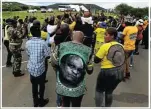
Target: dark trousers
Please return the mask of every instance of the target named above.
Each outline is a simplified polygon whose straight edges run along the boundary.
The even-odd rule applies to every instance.
[[[48,61],[49,60],[45,59],[45,73],[44,71],[45,75],[45,79],[46,79],[46,75],[48,70]]]
[[[115,90],[118,85],[122,80],[124,77],[124,71],[122,67],[118,67],[120,68],[103,69],[101,69],[101,71],[98,76],[96,85],[95,100],[96,107],[101,107],[103,106],[103,102],[104,94],[103,94],[105,91],[105,107],[111,107],[113,99],[113,95],[112,94],[114,90]]]
[[[138,52],[139,46],[139,44],[140,40],[136,40],[135,45],[135,52]]]
[[[6,65],[12,64],[11,63],[12,53],[9,48],[9,41],[8,40],[4,40],[4,44],[6,47],[8,54],[7,53],[7,58]]]
[[[35,77],[31,75],[30,76],[30,80],[32,84],[32,92],[33,100],[34,104],[37,104],[40,97],[40,100],[43,100],[44,98],[45,84],[45,77],[46,77],[44,72],[43,74],[37,77]],[[38,96],[39,93],[40,96]],[[39,86],[39,90],[38,88]]]
[[[146,49],[148,49],[149,43],[148,45],[149,41],[149,36],[145,34],[147,36],[144,36],[144,44]]]
[[[145,43],[145,38],[143,34],[142,42],[141,45],[144,45]]]
[[[82,101],[83,95],[79,97],[72,97],[62,96],[62,99],[63,107],[70,107],[70,103],[72,106],[73,107],[81,107],[81,103]]]

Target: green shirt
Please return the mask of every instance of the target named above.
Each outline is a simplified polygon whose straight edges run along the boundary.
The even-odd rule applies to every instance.
[[[91,52],[91,48],[88,47],[82,44],[76,44],[72,42],[64,42],[66,43],[61,43],[59,47],[58,58],[59,56],[59,64],[60,66],[60,62],[62,58],[62,57],[68,54],[73,54],[77,55],[83,60],[85,65],[87,65],[87,64],[89,61],[90,54]],[[61,95],[65,96],[74,97],[78,97],[84,94],[85,92],[86,87],[85,82],[85,76],[84,78],[78,85],[77,87],[72,88],[68,87],[61,83],[59,76],[59,73],[61,72],[57,71],[57,79],[56,92]]]

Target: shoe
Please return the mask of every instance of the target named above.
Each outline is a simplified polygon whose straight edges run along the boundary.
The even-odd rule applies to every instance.
[[[19,50],[24,51],[26,51],[22,48]]]
[[[10,64],[6,64],[6,67],[12,67],[12,63],[8,63]]]
[[[46,99],[39,100],[39,107],[43,107],[48,104],[49,100],[48,98]]]
[[[17,72],[13,72],[14,77],[19,77],[24,76],[24,73],[21,73],[21,70]]]
[[[139,52],[134,52],[134,55],[139,55]]]
[[[131,65],[130,63],[129,67],[133,67],[132,63]]]
[[[126,73],[125,77],[123,78],[128,79],[130,78],[130,72]]]
[[[148,49],[148,47],[144,47],[143,49]]]
[[[125,76],[122,80],[124,82],[126,82]]]
[[[47,81],[49,80],[45,80],[45,83],[49,82]]]
[[[35,99],[33,100],[34,106],[34,107],[38,107],[39,105],[39,99]]]

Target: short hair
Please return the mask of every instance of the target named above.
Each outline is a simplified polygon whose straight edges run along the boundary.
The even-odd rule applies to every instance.
[[[23,19],[19,19],[18,21],[19,23],[23,23]]]
[[[30,28],[30,31],[33,37],[41,37],[41,32],[40,28],[33,26]]]
[[[107,33],[112,36],[114,36],[114,39],[118,38],[117,37],[117,33],[118,35],[116,28],[111,27],[107,29],[106,32]]]
[[[59,15],[56,17],[60,20],[61,20],[61,16]]]
[[[60,29],[62,33],[69,33],[70,29],[68,24],[61,24]]]

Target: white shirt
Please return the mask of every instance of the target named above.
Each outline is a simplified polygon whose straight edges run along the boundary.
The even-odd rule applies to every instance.
[[[47,28],[47,32],[51,34],[52,33],[56,30],[57,26],[58,25],[49,25],[48,23]]]
[[[33,23],[29,23],[28,26],[28,34],[30,34],[30,29],[33,25]]]
[[[93,24],[93,22],[92,17],[84,18],[86,17],[81,17],[82,22],[84,25],[86,21],[88,24]]]

